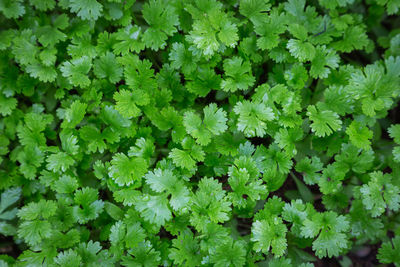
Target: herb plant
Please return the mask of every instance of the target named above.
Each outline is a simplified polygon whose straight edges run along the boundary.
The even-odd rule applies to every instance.
[[[396,0],[228,0],[224,1],[210,0],[0,0],[0,252],[0,266],[301,266],[364,266],[384,264],[400,265],[400,33],[400,2]]]

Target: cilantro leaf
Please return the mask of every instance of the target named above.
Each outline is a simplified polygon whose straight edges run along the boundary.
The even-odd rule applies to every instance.
[[[310,105],[307,109],[307,115],[312,122],[311,127],[312,130],[317,136],[322,137],[331,135],[335,131],[340,130],[342,122],[339,118],[338,114],[330,110],[326,110],[318,108],[314,105]]]
[[[24,4],[23,6],[21,2],[23,2],[22,0],[18,0],[14,1],[15,0],[2,0],[0,3],[0,10],[4,15],[7,18],[17,18],[25,14],[25,9]]]
[[[169,58],[171,62],[171,66],[176,69],[180,69],[181,68],[184,73],[190,73],[195,70],[196,70],[197,66],[196,63],[198,60],[198,56],[194,55],[193,52],[186,48],[184,44],[182,43],[173,43],[171,51],[169,54]]]
[[[141,28],[136,25],[131,24],[123,28],[120,28],[115,34],[115,39],[119,42],[115,42],[112,47],[113,47],[113,51],[117,54],[123,53],[122,54],[122,55],[126,55],[130,52],[139,52],[144,49],[145,45],[141,40],[140,35],[141,37]]]
[[[400,237],[396,236],[389,242],[387,242],[383,243],[381,247],[379,248],[377,257],[381,263],[393,263],[397,266],[398,265],[400,265],[400,257],[398,253],[397,252],[400,247]]]
[[[238,169],[236,166],[230,167],[228,182],[231,187],[233,192],[227,193],[234,206],[242,207],[246,207],[247,200],[242,196],[248,196],[249,200],[256,201],[261,198],[261,195],[265,195],[267,192],[266,186],[262,184],[262,179],[256,179],[252,178],[246,168],[242,168]]]
[[[348,248],[349,243],[348,238],[346,234],[349,228],[349,222],[344,216],[340,215],[339,216],[334,212],[330,211],[330,212],[321,213],[317,213],[310,218],[305,220],[302,228],[301,229],[301,233],[304,237],[308,238],[318,237],[313,241],[313,245],[312,247],[318,257],[323,257],[327,256],[330,257],[339,255],[342,251]]]
[[[168,206],[168,202],[167,198],[163,195],[151,196],[153,195],[144,195],[142,199],[138,200],[135,204],[135,208],[141,213],[145,220],[149,221],[149,222],[159,226],[163,225],[172,218],[172,214]]]
[[[83,119],[86,113],[87,104],[79,102],[80,101],[74,101],[70,106],[69,108],[65,110],[64,115],[64,120],[61,126],[63,128],[75,128]]]
[[[261,251],[266,254],[268,253],[270,249],[273,254],[278,257],[283,255],[287,247],[286,235],[287,229],[283,223],[282,219],[278,217],[275,217],[262,220],[258,220],[253,223],[252,230],[252,236],[251,240],[255,243],[255,251]]]
[[[195,194],[192,198],[191,203],[191,209],[192,215],[191,220],[194,226],[199,229],[203,229],[210,221],[215,223],[227,221],[229,219],[228,214],[231,208],[230,207],[231,204],[228,200],[224,190],[222,189],[221,185],[216,179],[204,177],[198,184],[199,186]]]
[[[314,156],[310,158],[304,158],[299,161],[296,165],[295,168],[297,172],[301,172],[303,174],[304,182],[311,185],[317,183],[321,176],[320,171],[322,170],[323,166],[322,162],[321,162],[320,158]]]
[[[0,104],[1,102],[0,110],[0,114],[4,116],[9,115],[10,115],[17,105],[17,100],[14,98],[13,97],[7,98],[1,94],[0,95]]]
[[[84,56],[84,57],[72,60],[73,61],[67,61],[62,64],[60,68],[61,71],[63,76],[67,78],[72,85],[77,86],[85,87],[89,86],[91,82],[87,75],[90,70],[92,65],[91,61],[88,57]]]
[[[111,83],[115,83],[119,81],[121,77],[122,73],[122,69],[119,65],[113,53],[109,52],[107,52],[107,53],[94,61],[94,71],[95,75],[99,78],[108,78],[108,79]]]
[[[270,10],[271,5],[269,4],[267,0],[245,0],[240,2],[240,6],[239,10],[241,14],[242,14],[251,20],[251,21],[256,22],[262,19],[263,19],[265,13]]]
[[[160,252],[154,249],[150,241],[142,241],[144,242],[139,243],[139,245],[133,248],[128,251],[129,254],[122,257],[122,263],[121,261],[122,266],[158,266],[161,262]]]
[[[354,121],[347,127],[346,132],[349,136],[350,140],[356,147],[368,150],[369,148],[370,150],[370,145],[371,143],[369,139],[371,139],[373,135],[372,131],[370,131],[367,127],[356,121]]]
[[[197,1],[196,6],[189,5],[188,10],[194,18],[193,26],[187,37],[188,40],[195,45],[197,49],[201,50],[204,56],[208,58],[215,54],[219,50],[225,50],[226,47],[235,47],[238,39],[239,39],[237,25],[231,21],[231,18],[222,9],[222,4],[214,0],[210,1],[207,1],[204,5]],[[203,13],[207,13],[209,16],[202,16]]]
[[[50,9],[50,10],[54,8],[56,3],[54,0],[43,0],[45,1],[39,0],[30,0],[30,3],[36,7],[38,9],[42,11],[46,11],[46,10]]]
[[[196,162],[190,154],[190,152],[182,150],[175,148],[173,148],[169,154],[169,157],[173,160],[174,164],[178,166],[179,167],[185,168],[189,170],[194,169],[196,165]]]
[[[272,109],[268,107],[263,103],[257,103],[246,100],[237,103],[234,108],[234,112],[239,116],[237,126],[239,130],[244,132],[245,135],[251,137],[256,136],[263,137],[266,133],[267,126],[267,122],[275,119],[275,115]]]
[[[75,163],[74,159],[71,156],[64,152],[57,152],[59,153],[52,154],[47,157],[46,162],[47,160],[47,164],[46,166],[48,170],[55,172],[64,172]]]
[[[149,172],[145,177],[146,181],[154,191],[159,193],[166,192],[171,195],[170,203],[172,207],[175,211],[180,211],[186,207],[189,201],[189,192],[187,188],[170,170],[165,170],[157,169],[153,172]]]
[[[370,174],[371,179],[368,183],[363,185],[360,189],[361,197],[363,203],[366,209],[370,212],[373,217],[376,217],[380,215],[385,212],[386,208],[395,211],[399,210],[400,206],[400,188],[392,183],[392,178],[390,174],[384,174],[380,172],[375,171]]]
[[[190,111],[185,113],[183,121],[185,127],[188,133],[195,138],[197,143],[201,145],[206,145],[211,142],[211,137],[214,136],[219,135],[224,132],[227,128],[226,123],[227,119],[226,116],[226,112],[222,109],[217,109],[217,106],[214,102],[203,109],[204,117],[203,121],[196,113]]]
[[[270,50],[278,46],[281,40],[279,35],[282,34],[286,31],[287,27],[287,23],[286,21],[285,14],[281,13],[275,8],[270,12],[269,16],[258,16],[253,19],[256,34],[260,36],[257,40],[257,47],[262,50]],[[263,5],[258,5],[258,8],[262,6]]]
[[[129,185],[139,183],[146,172],[148,167],[147,162],[142,158],[128,158],[125,154],[121,153],[116,153],[110,163],[112,163],[108,170],[110,176],[115,182],[121,186],[125,185]]]
[[[226,76],[221,82],[221,86],[222,90],[230,92],[234,92],[238,90],[246,90],[254,84],[255,80],[251,73],[251,69],[249,61],[243,62],[243,58],[237,57],[233,57],[235,58],[225,60],[223,65]]]
[[[213,265],[218,267],[229,266],[233,266],[237,267],[245,265],[245,260],[246,252],[244,246],[244,241],[234,241],[231,239],[228,240],[230,241],[219,244],[216,248],[215,251],[211,256],[211,262],[215,264]]]
[[[168,1],[162,0],[152,0],[143,5],[143,11],[142,9],[143,16],[146,21],[150,26],[143,34],[143,40],[146,46],[156,51],[165,47],[166,42],[165,42],[168,37],[174,34],[177,30],[175,26],[179,25],[179,20],[177,15],[173,6],[168,3]]]
[[[80,224],[84,224],[91,220],[96,219],[103,210],[104,204],[103,200],[98,200],[98,191],[92,188],[86,187],[79,190],[78,189],[75,193],[74,199],[76,206],[73,207],[73,214],[75,218]]]
[[[301,62],[310,61],[315,57],[315,48],[311,43],[307,42],[303,42],[300,40],[294,39],[290,39],[287,44],[287,48],[291,54]]]
[[[389,135],[392,139],[393,138],[395,143],[400,144],[400,124],[394,124],[396,125],[391,125],[388,129]]]
[[[172,240],[173,247],[169,251],[169,258],[173,260],[175,264],[180,264],[180,265],[184,263],[188,266],[193,266],[191,267],[197,266],[201,264],[201,254],[199,253],[200,249],[200,246],[198,242],[194,237],[192,232],[188,230],[183,232],[179,234],[177,238]]]
[[[315,78],[317,77],[322,78],[326,78],[331,73],[331,69],[335,69],[338,67],[339,59],[338,55],[332,50],[328,49],[324,46],[317,46],[316,49],[315,55],[311,61],[311,64],[310,75]]]
[[[102,13],[103,7],[100,3],[95,0],[86,0],[82,1],[78,0],[70,0],[69,2],[69,6],[71,10],[71,12],[77,13],[77,15],[81,18],[85,20],[96,20],[100,17]]]
[[[141,114],[141,109],[136,105],[142,106],[147,105],[150,101],[147,93],[143,90],[138,89],[133,91],[123,89],[118,92],[114,92],[114,98],[116,102],[115,108],[123,117],[127,118],[136,117]]]

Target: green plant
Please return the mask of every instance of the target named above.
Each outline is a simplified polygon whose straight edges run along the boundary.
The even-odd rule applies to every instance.
[[[400,267],[400,111],[398,105],[400,97],[400,3],[396,0],[286,0],[172,0],[0,0],[0,217],[1,249],[9,254],[0,255],[0,266],[300,266],[305,267],[332,262],[343,266],[393,263]]]

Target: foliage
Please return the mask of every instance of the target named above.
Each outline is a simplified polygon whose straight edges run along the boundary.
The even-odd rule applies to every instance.
[[[0,0],[0,218],[1,250],[0,266],[296,266],[305,267],[328,264],[347,266],[366,266],[377,263],[400,265],[400,110],[398,106],[400,95],[400,2],[396,0],[288,0],[282,1],[256,0]],[[372,251],[367,258],[356,257],[366,251]]]

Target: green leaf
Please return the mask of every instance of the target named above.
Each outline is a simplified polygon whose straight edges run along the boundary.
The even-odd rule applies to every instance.
[[[370,144],[371,144],[370,140],[373,136],[373,132],[367,128],[367,127],[356,121],[352,121],[352,123],[347,127],[346,132],[349,136],[350,140],[356,147],[361,148],[366,150],[370,149]]]
[[[192,137],[196,138],[196,142],[203,146],[209,144],[212,136],[220,135],[222,133],[227,129],[226,123],[227,119],[226,116],[226,112],[222,109],[217,109],[217,105],[214,103],[207,105],[203,110],[204,112],[204,117],[203,121],[196,113],[190,111],[185,113],[183,121],[185,127],[187,131]]]
[[[66,61],[61,65],[60,69],[63,76],[67,78],[70,83],[75,86],[77,86],[86,87],[90,85],[91,81],[87,76],[90,70],[92,65],[90,57],[84,56],[83,57],[69,61]]]
[[[74,251],[70,249],[66,251],[60,252],[54,260],[57,265],[58,266],[65,267],[69,266],[74,267],[79,267],[81,263],[82,260],[80,256]]]
[[[18,236],[26,241],[29,245],[34,246],[40,243],[44,239],[49,238],[52,234],[52,227],[50,223],[46,220],[55,214],[57,209],[56,203],[53,201],[47,201],[42,199],[42,200],[36,203],[32,202],[20,209],[17,215],[23,221],[18,229]]]
[[[314,208],[311,203],[308,203],[304,204],[302,200],[298,199],[296,200],[292,200],[290,204],[288,203],[285,204],[282,211],[282,216],[284,220],[292,223],[292,225],[290,231],[292,233],[297,237],[301,237],[302,235],[302,229],[304,221],[310,216],[314,214],[315,212]]]
[[[314,197],[310,189],[296,177],[293,175],[292,177],[294,180],[301,196],[304,201],[307,202],[311,203],[314,202]]]
[[[21,30],[20,34],[15,37],[13,41],[12,51],[17,61],[24,65],[28,65],[36,62],[36,56],[39,51],[38,47],[36,44],[37,37],[33,34],[31,29],[26,29],[22,31]],[[13,3],[18,5],[20,1],[17,0]],[[11,0],[6,0],[9,1]]]
[[[100,17],[102,13],[103,7],[100,3],[95,0],[86,0],[82,1],[78,0],[70,0],[69,2],[69,6],[71,10],[71,12],[77,13],[77,15],[81,18],[85,20],[96,20]]]
[[[196,7],[191,5],[190,5],[188,10],[192,15],[195,18],[193,22],[192,29],[189,33],[188,40],[194,44],[196,48],[202,51],[203,55],[207,58],[209,58],[219,50],[223,50],[227,47],[235,47],[238,40],[239,39],[237,25],[231,21],[231,19],[222,9],[222,4],[216,1],[209,1],[204,5],[200,2],[196,3]],[[199,14],[208,13],[208,16],[203,16]]]
[[[278,11],[278,9],[273,9],[268,16],[258,16],[253,21],[255,28],[256,33],[259,37],[257,40],[257,47],[262,50],[270,50],[278,46],[281,40],[280,35],[285,32],[287,28],[287,24],[285,14]],[[261,5],[257,5],[257,9],[263,6]]]
[[[400,146],[397,146],[393,148],[392,153],[394,157],[394,159],[396,162],[400,162]]]
[[[145,176],[146,182],[154,191],[159,193],[166,192],[171,195],[170,204],[175,211],[180,211],[184,210],[187,205],[189,201],[189,192],[187,188],[182,181],[178,180],[178,178],[171,172],[173,171],[167,170],[155,169],[154,172],[150,172]]]
[[[234,206],[242,207],[244,208],[249,201],[243,197],[245,196],[252,201],[260,200],[261,196],[266,195],[268,191],[265,185],[262,184],[262,180],[258,179],[258,169],[256,177],[250,176],[249,171],[245,168],[233,166],[229,168],[229,175],[228,182],[233,192],[227,193]]]
[[[318,108],[318,110],[314,105],[310,105],[307,109],[307,115],[312,122],[311,127],[312,131],[319,137],[323,137],[331,135],[334,131],[338,131],[341,128],[342,122],[339,118],[338,114],[330,110],[326,110]]]
[[[193,54],[193,52],[186,48],[184,44],[180,43],[174,43],[173,42],[171,51],[169,54],[169,58],[171,62],[171,66],[176,69],[181,69],[185,73],[190,73],[195,70],[197,69],[196,61],[197,62],[199,58],[199,57]]]
[[[142,158],[150,160],[154,154],[155,148],[153,140],[149,139],[146,139],[142,137],[138,139],[137,139],[135,143],[135,146],[130,147],[130,149],[128,153],[128,156],[133,156]]]
[[[14,188],[10,188],[1,193],[0,210],[0,214],[2,213],[8,208],[19,200],[21,196],[21,188],[17,187],[12,187]]]
[[[346,171],[350,169],[356,173],[364,173],[369,170],[370,170],[373,165],[374,158],[374,152],[371,150],[363,150],[358,148],[353,145],[349,144],[342,144],[341,154],[336,154],[335,159],[341,166]]]
[[[296,142],[300,141],[303,137],[303,133],[302,129],[298,128],[289,129],[283,128],[281,128],[277,134],[276,132],[275,139],[275,140],[279,147],[283,149],[289,153],[294,155],[297,154],[297,150],[295,144]]]
[[[49,9],[51,9],[50,10],[54,8],[56,3],[54,0],[30,0],[30,3],[38,9],[38,10],[45,11]]]
[[[294,39],[290,39],[287,44],[287,48],[291,54],[301,62],[310,61],[314,59],[316,52],[315,53],[315,48],[311,43],[307,42],[303,42],[299,40]]]
[[[9,115],[10,115],[17,105],[17,101],[15,98],[9,97],[11,98],[7,98],[2,94],[0,92],[0,114],[4,116]]]
[[[393,139],[395,143],[400,144],[400,124],[393,124],[395,125],[391,125],[388,129],[389,136]]]
[[[331,73],[331,69],[336,69],[339,65],[338,66],[339,60],[340,60],[338,55],[332,49],[328,49],[327,50],[325,46],[318,46],[316,49],[315,55],[311,61],[310,75],[314,78],[327,78],[330,73]]]
[[[31,77],[36,78],[41,81],[44,82],[54,82],[57,77],[57,73],[53,66],[47,66],[42,64],[38,62],[31,64],[26,67],[26,71],[30,74]]]
[[[365,30],[363,26],[359,25],[355,25],[346,28],[343,35],[343,39],[332,43],[333,47],[340,52],[346,52],[346,53],[350,52],[354,50],[359,50],[365,48],[368,44],[368,37]]]
[[[138,89],[133,91],[123,89],[118,92],[114,92],[114,98],[116,102],[115,108],[122,116],[126,118],[137,117],[141,114],[141,109],[137,106],[143,106],[147,105],[150,101],[148,94],[143,90]]]
[[[67,35],[59,30],[56,26],[51,26],[48,25],[41,27],[38,29],[38,33],[39,37],[38,39],[42,45],[43,44],[46,47],[51,47],[55,45],[61,41],[65,41],[67,39]],[[61,14],[60,16],[62,18],[63,18]],[[68,19],[67,17],[67,21],[68,23]]]
[[[222,80],[221,85],[222,90],[229,92],[234,92],[238,90],[246,90],[254,84],[255,80],[251,72],[251,66],[249,61],[243,62],[243,59],[239,57],[233,57],[232,59],[228,59],[224,60],[223,66],[225,73],[225,78]]]
[[[111,228],[110,232],[110,236],[109,238],[112,245],[117,249],[122,250],[126,248],[133,248],[139,245],[146,237],[145,232],[141,226],[139,222],[133,222],[127,221],[127,223],[123,223],[122,221],[117,221]],[[122,247],[118,246],[122,243]]]
[[[345,216],[339,215],[339,216],[334,212],[330,211],[323,213],[317,213],[310,218],[312,219],[306,219],[303,224],[301,231],[302,236],[309,238],[318,237],[313,242],[313,250],[319,258],[326,257],[338,256],[343,250],[347,249],[349,245],[349,241],[346,233],[349,228],[349,223]]]
[[[310,158],[304,158],[302,159],[298,162],[297,163],[295,167],[296,171],[301,173],[303,174],[303,178],[305,183],[311,185],[317,183],[321,175],[320,173],[321,169],[322,171],[323,165],[318,157],[314,156]]]
[[[122,257],[122,263],[121,261],[122,266],[159,266],[161,261],[160,252],[155,250],[151,244],[150,241],[146,241],[139,243],[139,245],[133,248],[128,251],[128,255]]]
[[[84,224],[91,220],[93,220],[97,218],[103,210],[104,204],[103,200],[98,200],[98,193],[96,189],[86,187],[76,191],[75,194],[74,199],[76,206],[73,207],[73,214],[75,218],[80,224]]]
[[[128,158],[125,154],[121,153],[116,153],[111,161],[111,165],[108,170],[110,176],[115,182],[121,186],[135,184],[140,183],[142,178],[146,172],[148,167],[147,163],[144,159],[140,158]]]
[[[398,252],[400,248],[400,236],[396,236],[388,242],[383,243],[381,247],[379,248],[377,257],[381,263],[387,264],[389,263],[393,263],[397,266],[400,265],[400,256]]]
[[[114,53],[119,54],[125,55],[129,53],[130,52],[137,52],[137,53],[144,49],[145,45],[141,40],[140,38],[141,34],[141,28],[136,25],[131,24],[123,28],[121,28],[115,33],[115,37],[118,42],[113,43],[113,49]]]
[[[151,90],[156,88],[157,86],[156,80],[154,78],[154,70],[151,68],[152,66],[151,62],[147,60],[142,61],[138,60],[134,62],[135,64],[125,67],[124,72],[126,83],[131,89],[136,90],[141,89],[147,92]]]
[[[204,229],[205,225],[211,221],[215,223],[227,221],[229,218],[229,212],[231,209],[231,203],[229,202],[224,190],[223,191],[221,185],[216,179],[206,177],[202,178],[198,184],[198,189],[195,194],[192,198],[191,207],[192,215],[191,220],[194,225],[197,229]]]
[[[244,241],[237,240],[236,242],[231,239],[227,239],[229,240],[220,244],[216,247],[215,252],[211,256],[210,260],[216,267],[231,266],[237,267],[244,266],[246,260],[245,256],[246,256],[245,244]]]
[[[84,117],[86,112],[87,104],[79,102],[80,101],[74,101],[69,108],[65,110],[64,116],[64,120],[61,126],[63,128],[74,128],[82,121]]]
[[[236,104],[234,108],[234,112],[239,116],[237,124],[238,130],[243,132],[246,136],[251,137],[257,136],[262,137],[266,134],[267,126],[267,122],[275,119],[275,115],[272,109],[268,107],[263,103],[258,103],[252,102],[245,100]]]
[[[70,166],[71,167],[75,162],[75,161],[71,156],[64,152],[57,152],[59,153],[52,154],[48,156],[46,160],[47,162],[46,168],[51,171],[56,172],[66,172]]]
[[[102,78],[102,79],[106,78],[112,83],[117,83],[120,79],[122,75],[123,69],[119,65],[114,54],[110,52],[108,52],[102,56],[94,61],[94,68],[93,66],[94,73],[98,78]]]
[[[0,3],[0,10],[4,15],[7,18],[17,18],[25,14],[25,9],[24,5],[21,4],[22,0],[2,0]]]
[[[142,199],[138,199],[138,200],[135,204],[135,208],[141,213],[144,219],[155,225],[160,226],[164,225],[168,221],[172,218],[172,214],[168,206],[168,201],[165,195],[151,196],[153,195],[143,195]]]
[[[172,240],[172,247],[169,251],[169,258],[174,261],[175,264],[181,265],[185,263],[189,267],[194,267],[200,265],[202,259],[200,251],[200,246],[198,242],[194,237],[192,231],[188,230],[179,234],[177,238]]]
[[[107,213],[108,214],[115,220],[119,220],[123,218],[124,214],[124,212],[121,208],[114,204],[110,202],[106,201],[104,203],[104,208]]]
[[[175,26],[179,26],[179,20],[178,16],[175,11],[174,7],[167,2],[169,1],[159,0],[152,0],[144,4],[142,12],[143,13],[143,17],[150,26],[143,34],[143,40],[146,46],[151,49],[156,51],[161,48],[162,49],[165,47],[167,38],[175,33],[177,30]]]
[[[241,14],[242,14],[251,20],[251,21],[256,22],[262,20],[265,15],[266,12],[270,10],[271,5],[270,5],[268,0],[245,0],[240,2],[240,6],[239,10]]]
[[[56,192],[60,194],[66,194],[73,193],[78,187],[78,183],[77,179],[67,175],[62,175],[59,180],[55,182],[54,187]]]
[[[99,242],[93,242],[91,239],[89,242],[85,243],[80,243],[75,249],[78,253],[82,260],[81,263],[83,265],[90,266],[94,266],[100,263],[104,264],[105,265],[110,265],[114,264],[112,259],[109,259],[108,251],[106,250],[102,250],[102,247]]]
[[[283,255],[287,247],[286,235],[287,229],[283,222],[281,218],[278,217],[268,218],[269,219],[259,220],[255,221],[252,226],[252,236],[251,241],[255,242],[254,247],[256,251],[261,251],[267,255],[271,248],[271,252],[276,256],[279,257]]]
[[[196,166],[196,162],[191,156],[189,152],[175,148],[170,151],[169,156],[173,161],[176,166],[190,170],[194,169]]]
[[[51,228],[51,224],[47,221],[33,220],[35,221],[24,221],[20,226],[18,230],[18,235],[19,237],[24,239],[26,243],[27,243],[32,246],[39,244],[43,239],[48,238],[51,236],[52,232]]]
[[[398,211],[400,207],[400,188],[392,183],[392,176],[389,174],[384,174],[378,170],[374,172],[370,173],[370,181],[359,189],[361,194],[361,198],[365,208],[370,212],[373,217],[377,217],[384,213],[386,209]]]
[[[80,137],[84,140],[88,142],[88,151],[90,152],[94,152],[99,151],[100,153],[104,152],[104,151],[107,147],[106,143],[104,141],[105,137],[103,135],[95,126],[91,125],[86,125],[82,127],[79,129]]]

